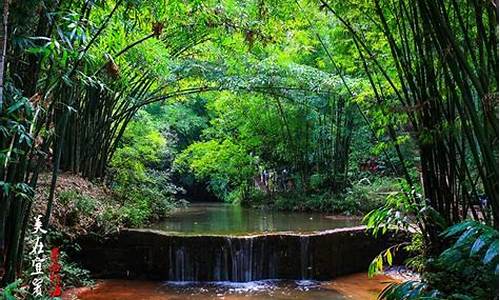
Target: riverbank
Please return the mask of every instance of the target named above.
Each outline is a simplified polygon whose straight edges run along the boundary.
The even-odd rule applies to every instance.
[[[98,184],[90,181],[80,176],[67,172],[59,175],[57,181],[54,193],[53,205],[50,220],[50,231],[64,235],[66,239],[73,239],[79,236],[91,233],[99,233],[103,234],[111,231],[117,228],[120,224],[119,220],[113,217],[112,212],[118,210],[122,204],[109,188],[103,183]],[[46,211],[47,201],[49,195],[52,175],[48,173],[42,173],[40,176],[33,207],[33,215],[41,214],[44,215]]]

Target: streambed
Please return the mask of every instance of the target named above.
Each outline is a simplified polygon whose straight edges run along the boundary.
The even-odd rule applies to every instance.
[[[82,300],[133,300],[137,299],[152,300],[214,300],[218,299],[235,300],[247,299],[251,300],[286,299],[304,300],[308,299],[321,300],[339,300],[350,299],[363,300],[376,299],[376,295],[393,279],[386,276],[378,276],[369,280],[366,273],[358,273],[323,282],[307,280],[294,281],[270,280],[255,281],[243,283],[227,282],[213,282],[209,283],[191,282],[162,282],[144,281],[110,280],[101,281],[92,289],[76,290],[66,294],[63,300],[71,299],[71,295],[77,295]]]

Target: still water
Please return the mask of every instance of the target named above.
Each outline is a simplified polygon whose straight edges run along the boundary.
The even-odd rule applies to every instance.
[[[360,224],[359,218],[339,216],[317,213],[275,211],[268,209],[261,209],[249,208],[223,203],[193,203],[187,207],[174,210],[164,221],[152,225],[150,228],[187,235],[249,235],[258,233],[295,232],[307,233],[344,227],[356,226]]]

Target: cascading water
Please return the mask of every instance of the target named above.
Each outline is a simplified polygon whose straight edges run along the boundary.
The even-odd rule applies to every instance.
[[[309,237],[307,236],[301,236],[300,239],[300,252],[301,274],[301,279],[311,279],[311,276],[310,272],[312,268],[311,266],[309,248]]]
[[[189,257],[186,257],[185,252],[183,246],[175,251],[175,256],[173,260],[171,260],[176,262],[173,264],[175,267],[174,271],[170,273],[175,274],[174,278],[179,281],[184,281],[193,279],[188,276],[189,271],[186,267],[186,265],[190,266],[190,262]]]
[[[228,281],[243,282],[268,279],[293,279],[328,280],[338,276],[366,270],[373,257],[395,242],[389,234],[376,239],[366,233],[364,227],[352,227],[319,232],[311,234],[277,233],[246,236],[221,236],[211,235],[189,236],[177,235],[148,229],[124,230],[109,237],[105,240],[88,239],[79,241],[82,249],[76,258],[97,277],[112,278],[143,278],[173,281]]]
[[[189,246],[182,243],[169,246],[168,257],[169,267],[167,280],[172,281],[195,281],[199,279],[197,275],[202,267],[205,274],[205,280],[244,282],[275,277],[275,267],[278,263],[279,253],[271,248],[264,240],[253,237],[246,238],[242,237],[235,238],[224,237],[222,245],[213,249],[207,248],[204,249],[205,253],[199,253],[198,249],[191,249],[191,254],[186,250]],[[307,256],[307,254],[300,254],[300,256]],[[207,273],[207,268],[211,270]]]

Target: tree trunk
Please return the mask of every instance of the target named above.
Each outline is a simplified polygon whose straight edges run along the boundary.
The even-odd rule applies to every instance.
[[[8,43],[7,44],[8,38],[8,20],[10,0],[3,0],[3,4],[2,25],[0,35],[1,33],[0,42],[0,113],[2,110],[3,103],[4,101],[3,97],[4,83],[4,78],[5,62]]]

